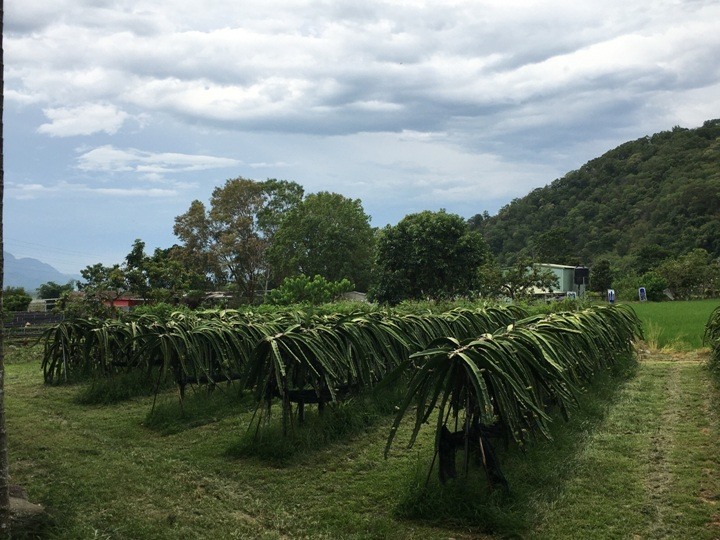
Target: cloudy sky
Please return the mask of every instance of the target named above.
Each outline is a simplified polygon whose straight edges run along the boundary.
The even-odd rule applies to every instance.
[[[91,263],[120,264],[136,238],[146,241],[148,252],[177,242],[172,233],[174,217],[186,211],[195,198],[207,203],[212,189],[231,177],[288,179],[300,183],[308,193],[326,190],[361,199],[375,226],[397,223],[406,213],[444,208],[467,218],[486,209],[492,214],[516,197],[548,183],[623,142],[677,126],[694,127],[720,115],[720,6],[716,0],[597,1],[463,0],[418,1],[264,0],[9,0],[5,2],[5,246],[14,256],[38,258],[67,273],[75,273]]]

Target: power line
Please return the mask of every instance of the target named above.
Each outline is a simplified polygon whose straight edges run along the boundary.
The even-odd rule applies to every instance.
[[[45,251],[55,252],[61,255],[65,254],[70,255],[88,257],[97,257],[101,259],[102,255],[65,249],[66,248],[60,248],[56,246],[51,246],[43,244],[10,238],[6,236],[5,239],[5,247],[8,251],[7,244],[9,243],[18,244],[24,246],[43,249]]]

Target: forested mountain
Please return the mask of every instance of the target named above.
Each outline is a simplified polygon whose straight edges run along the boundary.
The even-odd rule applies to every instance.
[[[570,264],[591,264],[600,257],[614,260],[617,266],[641,272],[667,257],[676,257],[696,248],[703,248],[715,257],[720,256],[720,120],[710,120],[697,129],[675,128],[623,144],[548,185],[511,202],[492,217],[486,213],[470,218],[471,225],[480,230],[500,263],[506,264],[518,256],[527,256],[537,261]]]

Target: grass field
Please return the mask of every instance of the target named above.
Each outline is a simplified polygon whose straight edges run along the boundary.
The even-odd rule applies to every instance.
[[[152,398],[140,398],[121,404],[90,407],[76,403],[81,386],[43,387],[36,362],[21,361],[8,365],[8,427],[13,480],[26,486],[33,500],[46,505],[54,522],[50,538],[476,538],[487,532],[515,533],[531,529],[541,507],[551,504],[566,478],[566,459],[577,452],[590,427],[603,419],[608,399],[620,388],[616,380],[603,376],[594,389],[583,396],[584,410],[577,412],[570,424],[556,423],[556,440],[533,445],[526,455],[513,448],[500,451],[513,492],[510,496],[488,491],[483,475],[474,474],[469,482],[458,482],[442,488],[434,474],[427,488],[425,483],[432,454],[432,428],[426,429],[411,452],[403,448],[409,433],[401,433],[387,460],[381,457],[392,417],[378,412],[357,428],[319,442],[318,432],[295,453],[274,449],[248,453],[244,435],[252,412],[250,402],[217,392],[210,400],[188,398],[183,419],[173,392],[161,397],[156,417],[148,418]]]
[[[716,445],[719,433],[717,388],[704,366],[705,354],[681,352],[656,352],[641,360],[636,377],[627,383],[606,417],[575,458],[575,474],[566,484],[554,507],[535,531],[538,538],[720,539],[720,517],[718,513],[720,452]]]
[[[712,311],[720,304],[720,299],[709,300],[635,303],[631,305],[643,322],[646,340],[653,346],[659,348],[669,347],[678,350],[690,350],[702,347],[702,342],[704,327]]]
[[[426,485],[432,453],[433,426],[427,426],[411,451],[404,447],[410,427],[405,426],[386,461],[382,456],[393,407],[352,404],[334,413],[335,422],[322,423],[310,416],[308,429],[291,445],[278,444],[277,428],[264,430],[264,448],[249,444],[246,431],[252,412],[251,402],[229,390],[189,397],[181,414],[174,390],[161,395],[151,418],[152,396],[106,405],[81,405],[78,399],[87,385],[43,386],[37,349],[9,349],[6,379],[7,428],[13,481],[26,487],[32,501],[46,506],[52,524],[42,537],[58,539],[201,539],[205,538],[320,539],[563,538],[720,539],[720,426],[717,387],[704,366],[706,351],[693,350],[714,303],[672,303],[636,305],[644,323],[658,326],[656,346],[674,345],[678,349],[652,350],[637,361],[619,365],[613,374],[603,372],[583,394],[570,422],[553,421],[553,440],[533,443],[524,454],[514,447],[497,449],[512,491],[489,491],[483,474],[472,472],[468,481],[453,481],[442,487],[434,473]]]

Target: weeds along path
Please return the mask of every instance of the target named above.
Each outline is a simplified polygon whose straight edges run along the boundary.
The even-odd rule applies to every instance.
[[[720,412],[717,387],[706,367],[707,352],[657,351],[643,355],[635,378],[628,382],[616,401],[611,405],[607,416],[572,465],[575,469],[560,499],[547,511],[535,534],[536,538],[559,538],[704,539],[720,539]]]

